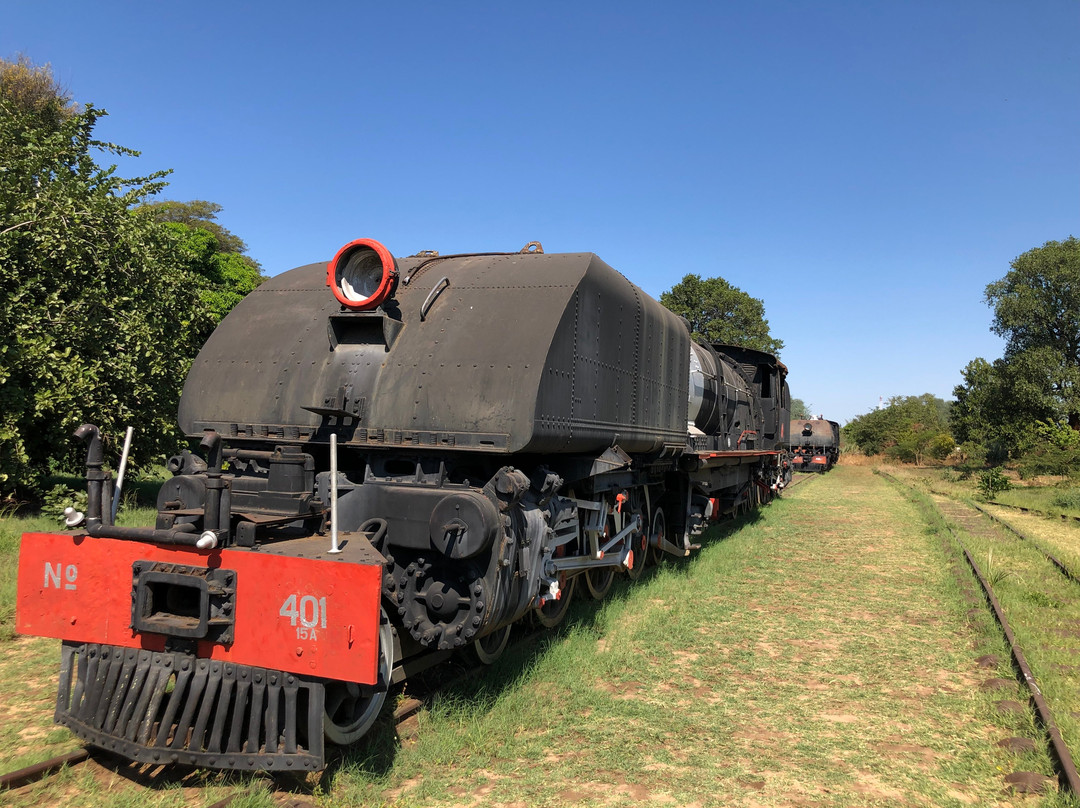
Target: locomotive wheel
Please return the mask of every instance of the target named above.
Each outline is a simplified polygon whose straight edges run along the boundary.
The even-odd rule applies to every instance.
[[[378,717],[386,698],[393,665],[393,630],[385,613],[380,610],[378,684],[374,686],[366,686],[349,682],[335,681],[327,682],[325,689],[324,735],[328,741],[342,746],[354,743],[366,734]]]
[[[644,574],[650,554],[649,533],[643,529],[635,533],[632,533],[629,537],[630,548],[633,555],[633,563],[631,568],[627,570],[627,575],[632,581],[636,581]]]
[[[590,597],[595,600],[601,600],[608,594],[615,580],[615,567],[604,567],[587,570],[582,577],[587,591]]]
[[[475,641],[471,647],[471,651],[479,663],[486,665],[491,665],[501,656],[507,646],[513,625],[509,624]]]
[[[561,597],[556,600],[550,600],[541,606],[534,609],[533,614],[537,623],[544,628],[553,628],[558,626],[564,619],[569,609],[578,578],[574,577],[569,579],[561,591]]]
[[[615,579],[615,567],[603,567],[586,570],[582,578],[589,596],[595,600],[601,600],[608,594]],[[613,518],[609,515],[606,521],[602,539],[605,541],[610,538],[613,527]]]
[[[666,538],[666,519],[662,508],[657,507],[654,511],[649,536],[653,538]],[[667,553],[658,546],[649,545],[651,563],[658,565],[664,562]]]

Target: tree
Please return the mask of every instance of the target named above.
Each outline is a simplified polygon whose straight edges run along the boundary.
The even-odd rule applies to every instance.
[[[989,460],[999,462],[1024,450],[1033,423],[1055,419],[1056,408],[1046,384],[1044,365],[1048,359],[1041,350],[1020,353],[1010,362],[1000,358],[992,363],[977,357],[963,371],[963,382],[954,388],[953,393],[956,399],[949,416],[951,430],[959,443],[980,446]]]
[[[244,255],[247,251],[247,244],[217,221],[217,214],[221,212],[222,205],[204,200],[194,200],[187,202],[164,200],[145,204],[157,220],[162,222],[182,224],[191,229],[198,228],[209,232],[214,238],[216,251],[223,253]],[[258,263],[246,255],[244,259],[257,269],[261,268]]]
[[[244,254],[247,248],[242,240],[215,220],[222,208],[219,204],[202,200],[188,202],[166,201],[149,203],[143,206],[157,221],[164,223],[177,237],[177,247],[183,263],[188,271],[198,276],[199,297],[210,318],[196,339],[201,345],[224,316],[245,296],[265,280],[258,262]]]
[[[1065,477],[1080,469],[1080,433],[1064,423],[1048,421],[1032,423],[1025,442],[1027,448],[1017,465],[1022,477],[1031,477],[1042,474],[1052,474]]]
[[[864,455],[873,455],[887,452],[902,459],[920,463],[924,454],[934,450],[940,452],[947,443],[939,435],[949,436],[948,421],[949,403],[928,393],[920,396],[899,396],[889,399],[885,408],[873,410],[857,417],[843,427],[844,434]]]
[[[790,417],[793,419],[805,420],[812,419],[811,408],[801,398],[792,398],[790,404]]]
[[[696,274],[688,274],[670,290],[661,295],[660,302],[675,314],[685,317],[689,323],[692,337],[700,342],[730,344],[778,354],[784,342],[771,336],[762,301],[751,296],[719,277],[704,280]]]
[[[93,129],[105,112],[89,105],[78,111],[64,97],[56,96],[58,113],[52,115],[42,95],[9,93],[7,87],[56,87],[47,68],[34,68],[37,78],[28,79],[20,67],[19,82],[0,82],[0,286],[5,292],[0,298],[0,494],[39,492],[43,475],[56,470],[74,471],[81,466],[82,454],[71,434],[82,421],[99,424],[106,438],[118,438],[129,424],[139,430],[131,459],[136,465],[149,462],[177,444],[175,412],[186,369],[220,313],[203,298],[226,278],[228,266],[205,267],[206,256],[190,249],[191,233],[206,232],[159,222],[143,202],[163,188],[166,171],[126,180],[94,162],[93,152],[137,156],[137,152],[93,139]],[[0,76],[13,74],[11,64],[0,61]]]
[[[72,101],[69,94],[54,79],[48,65],[38,68],[25,55],[20,55],[14,63],[0,59],[0,97],[8,103],[10,108],[35,119],[38,124],[53,129],[79,112],[78,108]]]
[[[992,331],[1006,339],[1005,362],[1011,365],[1022,361],[1046,377],[1045,389],[1048,397],[1073,429],[1080,430],[1080,241],[1071,236],[1063,241],[1050,241],[1017,257],[1005,277],[988,285],[985,291],[986,302],[994,308]]]
[[[197,288],[201,307],[208,316],[195,336],[195,340],[200,346],[228,312],[265,279],[259,272],[257,263],[240,254],[220,251],[215,235],[201,227],[192,227],[177,223],[168,223],[164,226],[176,237],[175,246],[183,268],[193,275],[193,288]]]

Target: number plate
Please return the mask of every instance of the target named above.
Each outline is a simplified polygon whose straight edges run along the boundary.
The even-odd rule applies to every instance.
[[[200,551],[190,547],[166,547],[146,543],[64,534],[24,534],[21,543],[17,597],[17,630],[24,634],[153,650],[164,650],[166,635],[132,628],[132,565],[138,562],[156,562],[235,571],[235,614],[232,644],[197,640],[197,656],[242,664],[367,684],[377,683],[378,637],[382,569],[380,565],[298,558],[241,550]]]

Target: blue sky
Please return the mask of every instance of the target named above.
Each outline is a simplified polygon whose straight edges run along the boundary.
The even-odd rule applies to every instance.
[[[772,333],[784,341],[792,392],[830,419],[846,421],[887,397],[930,392],[948,399],[968,360],[1001,356],[982,292],[1021,252],[1080,232],[1080,10],[1075,0],[915,2],[512,3],[176,3],[7,1],[0,30],[0,55],[48,63],[76,100],[108,109],[97,135],[143,153],[121,169],[130,176],[172,168],[166,199],[208,199],[224,206],[220,221],[245,240],[268,274],[327,258],[353,237],[376,237],[395,253],[515,250],[536,239],[549,252],[593,251],[655,297],[689,273],[724,278],[764,302]]]

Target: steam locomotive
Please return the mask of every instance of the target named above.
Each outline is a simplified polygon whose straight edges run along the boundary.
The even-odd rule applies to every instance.
[[[796,419],[791,421],[790,432],[791,465],[794,470],[799,471],[826,472],[838,461],[840,453],[840,427],[838,422],[819,419]]]
[[[693,342],[683,321],[593,254],[545,254],[536,242],[517,253],[394,256],[376,240],[356,239],[331,259],[275,276],[245,298],[210,337],[187,375],[179,410],[180,427],[200,448],[171,457],[153,529],[115,526],[112,482],[96,426],[84,425],[76,435],[87,443],[88,506],[85,523],[65,532],[23,536],[18,587],[18,631],[63,640],[56,720],[87,742],[137,761],[242,769],[312,770],[325,766],[326,742],[349,745],[370,730],[392,685],[463,650],[489,663],[503,650],[512,624],[529,616],[545,626],[558,624],[577,590],[601,599],[620,573],[635,580],[652,560],[689,555],[707,522],[766,501],[788,481],[789,396],[784,365],[766,352]]]

